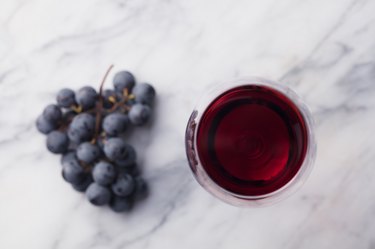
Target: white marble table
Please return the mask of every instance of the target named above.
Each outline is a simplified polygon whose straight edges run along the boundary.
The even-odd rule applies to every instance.
[[[315,249],[336,248],[375,248],[375,20],[375,0],[350,0],[312,1],[288,0],[283,1],[213,0],[168,1],[164,0],[0,0],[0,249],[131,248],[311,248]],[[317,123],[318,156],[314,170],[305,185],[290,198],[273,206],[259,209],[243,209],[230,206],[212,197],[195,182],[187,166],[184,149],[184,131],[187,119],[198,96],[214,82],[244,75],[258,75],[285,82],[299,93],[311,108]],[[108,66],[114,62],[115,70],[128,69],[134,72],[140,80],[152,82],[158,90],[155,119],[151,126],[138,130],[131,139],[139,153],[139,161],[152,189],[152,195],[131,213],[124,215],[115,214],[107,208],[96,208],[89,204],[84,196],[72,190],[61,178],[59,158],[46,152],[44,137],[37,132],[33,122],[44,106],[53,101],[55,92],[64,86],[75,88],[88,84],[98,84]]]

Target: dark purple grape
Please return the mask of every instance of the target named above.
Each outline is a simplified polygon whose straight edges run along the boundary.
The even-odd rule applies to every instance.
[[[81,106],[83,110],[87,110],[95,107],[97,99],[98,99],[98,95],[94,88],[93,88],[89,86],[85,86],[78,90],[78,91],[75,96],[75,99],[77,103]]]
[[[147,83],[142,83],[138,84],[133,88],[132,93],[135,97],[136,102],[143,104],[150,105],[152,104],[155,97],[156,93],[155,89],[149,84]]]
[[[75,94],[73,90],[66,88],[64,88],[59,91],[56,98],[59,106],[65,108],[69,108],[76,105],[77,104],[75,100]]]
[[[95,130],[95,119],[92,115],[85,113],[81,113],[74,117],[68,129],[68,133],[69,139],[77,144],[79,144],[83,142],[88,141],[94,136]]]
[[[83,182],[87,176],[87,175],[82,167],[79,163],[78,160],[70,160],[63,164],[62,173],[63,178],[68,182],[74,184],[79,184]]]
[[[128,117],[124,114],[120,113],[111,113],[104,118],[102,125],[102,127],[107,136],[117,136],[125,132],[126,129],[128,125],[129,121]]]
[[[127,150],[126,156],[124,159],[120,159],[115,161],[115,164],[120,167],[123,168],[131,168],[135,165],[136,161],[136,152],[134,148],[131,145],[127,144],[126,147],[126,152]]]
[[[51,132],[56,129],[57,129],[57,125],[46,120],[43,115],[41,115],[37,118],[36,122],[36,126],[39,132],[44,133],[42,134],[47,134]]]
[[[85,192],[90,184],[94,181],[93,180],[91,176],[92,175],[87,174],[82,181],[82,182],[75,184],[71,184],[74,189],[79,192]]]
[[[151,115],[151,110],[149,106],[141,104],[136,104],[132,106],[128,114],[129,119],[132,124],[139,126],[144,125],[149,119]]]
[[[124,89],[128,89],[130,94],[131,89],[133,88],[135,84],[135,80],[134,75],[127,71],[121,71],[117,73],[116,73],[113,79],[114,89],[122,94],[124,90]]]
[[[104,186],[108,185],[112,183],[116,177],[117,173],[115,167],[111,163],[103,161],[101,161],[95,165],[92,172],[93,178],[95,182],[99,184]]]
[[[107,140],[104,145],[104,152],[105,154],[108,158],[109,159],[113,161],[121,159],[125,159],[127,154],[127,144],[120,138],[111,138]]]
[[[52,132],[48,134],[46,142],[47,148],[49,151],[55,154],[61,154],[66,152],[68,148],[69,144],[69,140],[68,136],[64,133],[60,131],[52,131]]]
[[[60,123],[62,119],[62,112],[60,108],[56,105],[50,104],[45,108],[43,112],[43,116],[45,119],[46,120],[56,125]]]
[[[134,191],[135,187],[135,182],[132,176],[128,174],[119,174],[119,175],[116,180],[112,185],[112,191],[113,191],[115,195],[124,197],[125,196],[129,196]]]
[[[102,186],[94,182],[90,184],[86,191],[86,195],[88,199],[93,205],[100,206],[107,204],[110,201],[111,197],[111,192],[109,188]]]
[[[77,158],[81,161],[87,164],[90,164],[99,159],[101,152],[100,148],[96,145],[92,144],[89,142],[84,142],[78,146],[76,154],[77,154]]]

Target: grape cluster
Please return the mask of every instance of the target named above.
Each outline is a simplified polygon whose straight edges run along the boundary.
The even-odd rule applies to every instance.
[[[133,75],[127,71],[119,71],[113,78],[114,89],[103,89],[103,84],[111,68],[110,67],[105,76],[98,92],[90,86],[83,87],[76,92],[70,89],[61,89],[57,95],[57,104],[48,105],[36,121],[36,126],[39,131],[47,136],[46,143],[47,149],[54,154],[61,154],[62,174],[63,179],[70,184],[76,191],[85,192],[87,198],[93,205],[100,206],[108,204],[113,211],[117,212],[130,211],[135,201],[144,198],[147,194],[148,190],[146,182],[139,175],[136,160],[136,151],[125,139],[123,134],[130,125],[139,126],[143,125],[150,119],[152,103],[155,97],[155,90],[150,84],[146,83],[137,84]]]

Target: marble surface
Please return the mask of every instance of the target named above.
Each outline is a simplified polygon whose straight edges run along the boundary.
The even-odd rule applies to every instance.
[[[320,248],[375,248],[375,134],[375,0],[287,0],[283,1],[211,0],[170,1],[164,0],[0,0],[0,249],[127,248]],[[215,199],[197,184],[189,170],[184,152],[184,130],[189,115],[199,95],[215,82],[245,75],[256,75],[283,81],[301,95],[312,110],[316,123],[318,154],[314,170],[305,185],[295,194],[286,200],[270,207],[250,209],[232,207]],[[152,195],[129,214],[114,214],[107,208],[97,208],[90,205],[82,195],[72,190],[61,178],[59,158],[46,152],[44,137],[37,132],[33,122],[45,105],[53,101],[55,92],[64,86],[75,88],[88,84],[98,85],[108,66],[113,63],[118,69],[128,69],[134,72],[140,80],[152,82],[157,88],[158,95],[155,118],[150,126],[138,130],[130,139],[140,154],[139,161],[152,189]]]

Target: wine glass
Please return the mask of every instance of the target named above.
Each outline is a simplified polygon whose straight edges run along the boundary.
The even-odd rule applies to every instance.
[[[286,197],[296,190],[305,180],[312,168],[316,155],[316,144],[314,136],[312,116],[308,108],[297,94],[284,84],[257,77],[250,77],[217,84],[205,92],[194,109],[187,124],[185,142],[188,161],[193,174],[198,182],[209,192],[223,201],[236,206],[261,206],[265,204],[273,203]]]

